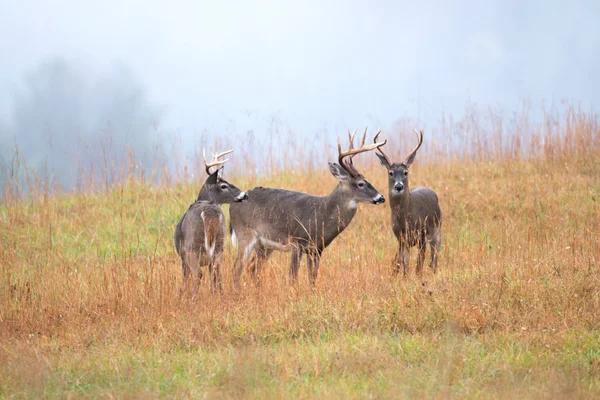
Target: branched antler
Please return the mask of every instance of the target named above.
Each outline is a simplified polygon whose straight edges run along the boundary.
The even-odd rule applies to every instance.
[[[211,167],[218,166],[223,164],[227,162],[229,159],[221,160],[219,160],[219,158],[231,153],[235,150],[233,149],[221,153],[213,154],[211,148],[212,161],[209,163],[207,163],[206,158],[206,154],[205,149],[203,149],[203,153],[204,159],[205,169],[208,175],[210,175],[215,171],[211,172],[210,169]]]
[[[417,151],[421,146],[423,142],[423,132],[416,129],[415,128],[416,135],[417,133],[418,143],[414,150],[406,157],[405,164],[408,164],[410,159],[413,158]]]
[[[423,133],[422,131],[418,131],[415,129],[416,134],[417,132],[418,143],[416,147],[414,149],[406,158],[404,164],[408,164],[412,156],[413,158],[415,154],[422,144],[423,142]],[[386,155],[382,148],[383,144],[377,147],[377,149],[382,156],[384,157],[388,164],[388,165],[392,165],[393,163],[390,158]],[[375,136],[374,139],[375,144],[376,142],[378,137],[381,132],[380,130]]]
[[[384,141],[379,143],[375,142],[374,144],[365,146],[367,130],[366,126],[362,139],[360,148],[356,149],[354,147],[353,142],[357,129],[352,134],[348,131],[350,146],[347,151],[342,151],[340,139],[338,135],[338,161],[341,166],[353,177],[359,176],[359,172],[356,169],[353,164],[352,158],[356,155],[360,153],[372,150],[384,145],[388,141]]]
[[[386,155],[382,149],[383,144],[379,146],[378,145],[377,149],[379,152],[384,158],[388,164],[389,165],[391,166],[393,164],[389,157]],[[381,132],[381,130],[380,129],[374,137],[374,143],[377,143],[377,139],[379,135]],[[385,144],[386,142],[387,141],[382,142]]]

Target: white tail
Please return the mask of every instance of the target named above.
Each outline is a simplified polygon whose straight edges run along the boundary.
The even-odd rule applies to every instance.
[[[235,230],[231,229],[231,239],[233,247],[237,247],[238,245],[237,234],[236,236]]]

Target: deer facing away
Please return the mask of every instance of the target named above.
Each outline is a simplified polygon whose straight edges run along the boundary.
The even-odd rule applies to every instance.
[[[222,293],[222,282],[220,265],[224,248],[225,218],[220,205],[236,202],[241,202],[247,199],[248,195],[221,177],[222,166],[228,159],[218,160],[223,156],[232,152],[234,149],[214,155],[211,163],[207,163],[205,158],[205,169],[209,176],[202,187],[195,202],[190,206],[177,225],[174,234],[174,239],[176,250],[182,260],[183,282],[180,293],[184,292],[190,272],[193,280],[197,280],[194,284],[192,299],[196,296],[202,275],[201,266],[209,264],[210,290],[214,293],[217,287]],[[217,166],[215,170],[211,172],[211,168]]]
[[[410,247],[417,246],[419,250],[416,268],[417,274],[421,274],[426,251],[426,246],[429,242],[431,257],[431,265],[433,272],[437,272],[438,256],[441,244],[441,237],[442,215],[437,196],[433,190],[423,187],[419,187],[409,190],[409,169],[415,158],[417,151],[423,143],[423,133],[416,131],[419,142],[415,148],[402,163],[393,163],[379,145],[377,155],[382,165],[388,170],[388,184],[393,232],[398,241],[398,247],[393,264],[395,273],[400,272],[400,263],[402,263],[405,276],[409,271],[409,265]],[[375,137],[376,142],[379,133]]]
[[[321,253],[351,222],[357,211],[358,203],[382,204],[386,199],[354,168],[352,158],[357,154],[375,149],[386,142],[365,146],[366,128],[360,148],[354,149],[353,144],[354,134],[350,135],[350,148],[343,153],[338,137],[338,163],[329,163],[330,172],[340,182],[328,196],[318,196],[282,189],[259,187],[249,190],[249,200],[243,203],[231,204],[230,211],[232,240],[238,242],[238,253],[233,268],[233,280],[235,288],[239,287],[240,274],[254,250],[250,264],[250,271],[257,283],[260,283],[261,267],[274,250],[291,252],[289,272],[290,281],[295,283],[302,256],[306,253],[309,283],[314,286],[317,277]]]

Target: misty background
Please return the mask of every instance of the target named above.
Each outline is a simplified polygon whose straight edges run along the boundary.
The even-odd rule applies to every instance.
[[[439,129],[450,117],[457,121],[479,112],[485,125],[489,106],[497,117],[509,120],[525,108],[529,119],[542,121],[542,111],[568,103],[590,112],[599,101],[600,85],[600,1],[418,1],[305,1],[299,2],[265,1],[198,2],[145,0],[85,2],[63,0],[47,1],[4,1],[0,7],[0,158],[5,174],[15,162],[16,149],[29,168],[68,190],[91,171],[135,164],[140,170],[165,165],[177,175],[190,170],[193,177],[203,171],[199,162],[202,147],[223,144],[236,146],[233,159],[238,168],[251,160],[261,162],[268,147],[270,160],[294,157],[287,148],[293,146],[299,160],[310,157],[320,163],[327,158],[338,133],[368,125],[390,134],[415,128],[425,129],[427,142],[460,151],[460,124],[450,129]]]

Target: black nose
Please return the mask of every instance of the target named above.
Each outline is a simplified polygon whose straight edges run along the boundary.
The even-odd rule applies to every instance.
[[[242,195],[242,200],[247,200],[249,197],[247,193],[244,193],[243,197]]]
[[[403,190],[404,186],[403,184],[399,182],[394,185],[394,187],[396,191],[400,191]]]

